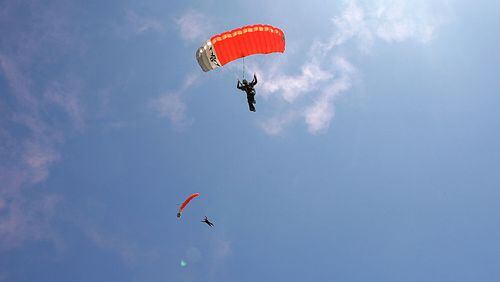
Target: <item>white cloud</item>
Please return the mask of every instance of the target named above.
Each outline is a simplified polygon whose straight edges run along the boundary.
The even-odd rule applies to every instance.
[[[59,156],[55,148],[62,140],[61,134],[54,128],[49,125],[41,116],[41,112],[43,108],[43,102],[33,95],[29,87],[31,81],[29,77],[24,74],[12,60],[0,54],[0,69],[5,75],[17,104],[19,111],[8,111],[9,115],[0,122],[0,126],[2,138],[5,142],[0,145],[0,151],[4,151],[2,161],[0,164],[0,175],[2,170],[7,171],[11,171],[12,175],[8,173],[3,174],[3,178],[22,178],[22,180],[11,182],[13,187],[0,187],[3,188],[16,190],[26,183],[39,183],[47,178],[50,165],[54,162],[58,160]],[[10,130],[10,126],[15,124],[20,125],[29,130],[28,134],[23,136],[17,135]],[[15,173],[19,168],[23,173]]]
[[[50,166],[59,159],[59,154],[56,148],[62,141],[61,133],[42,118],[43,104],[32,92],[29,86],[30,78],[24,74],[13,60],[0,54],[0,70],[5,76],[10,87],[9,93],[14,97],[17,110],[16,112],[9,108],[0,122],[0,184],[0,197],[3,203],[0,209],[0,233],[1,249],[15,248],[27,241],[36,240],[43,240],[54,241],[58,239],[50,232],[49,224],[57,205],[56,196],[52,195],[47,195],[36,198],[28,197],[21,188],[42,182],[48,177]],[[26,129],[26,134],[18,134],[13,128],[20,127]],[[20,84],[23,80],[27,84]]]
[[[68,116],[73,125],[76,129],[83,130],[85,124],[83,108],[81,105],[79,97],[79,83],[73,79],[68,78],[61,81],[53,81],[46,90],[44,94],[44,98],[51,103],[60,107]]]
[[[329,126],[330,121],[334,115],[334,110],[330,103],[331,103],[327,97],[322,97],[317,100],[314,104],[306,109],[305,114],[305,120],[308,125],[309,131],[313,133],[320,132]]]
[[[293,111],[289,111],[287,112],[270,118],[264,121],[260,122],[261,127],[267,134],[272,135],[278,135],[282,134],[286,127],[287,126],[291,123],[296,120],[297,116],[297,114]]]
[[[219,239],[215,239],[214,246],[214,257],[219,260],[224,259],[231,255],[232,252],[231,243],[229,240]]]
[[[45,144],[39,142],[34,140],[26,140],[24,143],[24,149],[22,155],[22,159],[25,164],[29,169],[31,181],[33,183],[38,183],[44,181],[48,177],[49,173],[49,168],[53,163],[59,159],[59,155],[52,146]]]
[[[344,58],[340,57],[332,59],[332,66],[334,66],[336,73],[336,78],[331,81],[324,89],[323,93],[320,93],[314,104],[306,108],[305,113],[305,119],[308,129],[312,133],[318,133],[322,132],[328,128],[334,116],[334,104],[335,100],[339,94],[350,89],[355,71],[354,67]]]
[[[373,40],[373,36],[366,21],[366,13],[364,9],[358,5],[356,1],[350,1],[340,16],[334,17],[332,21],[335,27],[335,32],[332,36],[328,45],[324,48],[323,52],[329,52],[332,48],[343,44],[352,38],[356,38],[360,44],[364,45],[363,49],[371,46]]]
[[[387,41],[401,41],[409,39],[420,41],[425,43],[431,40],[438,28],[447,22],[452,13],[450,5],[447,0],[433,1],[381,1],[375,7],[376,11],[373,16],[376,18],[377,24],[374,28],[380,38]]]
[[[134,33],[139,34],[150,31],[155,31],[160,32],[164,30],[163,23],[157,19],[137,14],[136,12],[131,10],[126,10],[126,17],[130,27]]]
[[[205,15],[197,11],[189,10],[184,14],[180,17],[175,19],[175,23],[177,24],[181,37],[185,40],[189,42],[200,42],[208,39],[208,35],[212,25],[210,19]]]
[[[44,181],[49,177],[51,166],[61,158],[59,149],[68,133],[63,130],[70,127],[70,132],[74,127],[74,123],[83,124],[83,110],[75,94],[80,89],[74,89],[67,77],[56,76],[45,73],[42,80],[39,79],[39,69],[50,69],[60,63],[61,54],[69,50],[75,51],[82,47],[77,36],[73,35],[67,19],[59,8],[41,5],[37,2],[30,2],[28,11],[25,5],[14,4],[8,6],[11,12],[2,19],[16,24],[18,10],[27,11],[25,22],[37,24],[20,25],[12,24],[12,28],[3,35],[5,39],[0,44],[0,74],[6,82],[6,100],[0,98],[0,250],[19,247],[27,242],[42,240],[51,242],[57,245],[59,238],[51,228],[51,221],[62,198],[45,192],[31,193],[35,185]],[[55,119],[53,113],[59,111],[68,114],[70,123],[63,119]],[[43,88],[48,89],[44,96]],[[59,85],[64,87],[49,87]]]
[[[220,271],[223,270],[224,266],[226,263],[227,259],[231,256],[233,252],[232,243],[230,240],[226,239],[224,235],[219,234],[219,236],[213,236],[210,242],[211,253],[210,256],[210,262],[208,265],[210,270],[208,274],[208,280],[214,280],[218,277],[220,277]]]
[[[315,62],[310,62],[302,66],[300,75],[291,76],[279,74],[269,77],[267,81],[262,84],[262,88],[265,94],[266,93],[282,92],[282,98],[288,102],[294,102],[300,95],[313,90],[318,86],[318,83],[331,79],[332,74],[324,70]]]
[[[160,117],[168,117],[173,124],[179,124],[184,121],[185,117],[186,107],[185,103],[181,99],[180,93],[167,93],[158,98],[151,104],[153,108],[157,111]]]
[[[136,11],[129,8],[123,11],[122,17],[117,21],[113,21],[109,23],[109,27],[114,34],[119,37],[126,39],[132,38],[146,34],[152,33],[156,33],[160,34],[164,32],[166,28],[166,23],[154,16],[149,13],[142,11]]]
[[[83,230],[85,234],[88,238],[92,242],[97,246],[101,248],[110,250],[118,254],[122,260],[128,263],[134,263],[138,260],[139,254],[138,247],[114,235],[106,234],[102,231],[98,231],[95,229],[88,228]]]
[[[24,75],[22,71],[19,68],[18,64],[15,63],[14,59],[0,53],[0,69],[5,77],[10,87],[16,94],[16,98],[26,107],[31,108],[36,107],[36,99],[30,95],[30,91],[29,88],[32,83],[30,79]]]
[[[167,117],[174,126],[178,128],[185,126],[191,122],[187,119],[186,112],[186,105],[183,100],[182,97],[187,90],[195,84],[198,78],[196,75],[188,75],[179,89],[175,91],[168,92],[155,99],[151,100],[149,104],[152,109],[156,111],[159,117]]]
[[[13,196],[8,196],[4,194],[1,196],[9,199],[9,201],[4,203],[0,210],[3,215],[0,221],[0,250],[15,248],[25,242],[33,240],[42,240],[51,241],[57,244],[57,238],[49,228],[51,219],[57,206],[61,199],[56,196],[44,196],[35,200],[28,200],[17,195]]]
[[[283,100],[291,106],[284,113],[280,112],[260,123],[261,128],[270,135],[277,135],[282,133],[287,126],[298,120],[297,116],[301,116],[308,127],[309,132],[316,134],[326,131],[335,115],[335,110],[334,106],[341,94],[349,91],[358,77],[355,66],[350,62],[350,58],[357,55],[366,55],[371,49],[373,45],[379,41],[394,43],[410,40],[415,40],[425,44],[434,38],[438,27],[444,23],[449,13],[448,2],[443,0],[439,1],[424,1],[381,0],[373,2],[361,4],[357,1],[347,1],[340,15],[332,17],[333,29],[331,34],[325,38],[313,42],[302,65],[298,74],[286,74],[281,71],[285,67],[280,64],[268,66],[257,66],[260,76],[267,79],[261,84],[262,97],[273,99],[278,108],[282,108]],[[358,47],[351,49],[351,44]],[[348,48],[341,48],[346,44]]]

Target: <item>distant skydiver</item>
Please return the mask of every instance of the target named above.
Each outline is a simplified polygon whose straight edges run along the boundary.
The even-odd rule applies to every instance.
[[[247,101],[249,106],[249,110],[255,112],[256,110],[254,104],[256,104],[255,97],[256,92],[255,91],[254,87],[257,83],[257,78],[255,74],[253,79],[252,82],[248,83],[246,79],[243,79],[243,83],[241,83],[238,79],[237,88],[239,89],[246,92],[247,96]]]
[[[201,194],[197,193],[194,193],[187,197],[184,201],[180,206],[177,214],[177,218],[181,218],[181,216],[185,208],[189,203],[191,200],[199,196]]]
[[[204,218],[205,219],[200,222],[203,222],[210,226],[211,227],[212,227],[215,225],[210,221],[208,219],[206,215]]]

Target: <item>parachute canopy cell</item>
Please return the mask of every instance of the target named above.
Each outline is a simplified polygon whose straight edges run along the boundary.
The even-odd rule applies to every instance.
[[[177,214],[177,217],[180,218],[182,214],[182,213],[187,205],[188,205],[191,200],[199,196],[201,194],[197,193],[193,193],[195,194],[192,194],[186,198],[179,208],[179,210]]]
[[[285,50],[285,36],[283,31],[279,28],[263,24],[257,24],[238,28],[213,36],[208,40],[197,50],[196,55],[197,60],[202,70],[206,72],[222,66],[237,59],[256,54],[283,53]]]

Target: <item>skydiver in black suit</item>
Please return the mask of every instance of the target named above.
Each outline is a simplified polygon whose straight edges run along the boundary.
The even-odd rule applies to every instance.
[[[210,226],[211,227],[212,227],[215,225],[210,221],[208,219],[206,215],[204,218],[205,219],[200,222],[203,222]]]
[[[255,91],[254,87],[257,83],[257,79],[255,73],[253,79],[250,83],[245,79],[244,78],[242,84],[238,79],[237,88],[239,89],[246,92],[247,96],[248,106],[249,104],[249,110],[255,112],[256,110],[254,105],[256,104],[255,97],[256,92]]]

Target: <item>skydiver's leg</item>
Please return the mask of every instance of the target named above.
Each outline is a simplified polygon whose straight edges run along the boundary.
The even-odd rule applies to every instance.
[[[254,105],[250,102],[248,102],[249,106],[249,110],[253,112],[257,111],[256,110]]]
[[[254,107],[252,96],[248,95],[247,96],[247,101],[249,106],[249,110],[255,112],[255,105]]]

